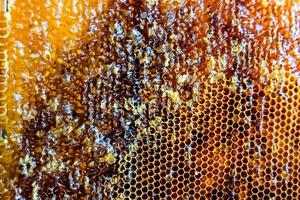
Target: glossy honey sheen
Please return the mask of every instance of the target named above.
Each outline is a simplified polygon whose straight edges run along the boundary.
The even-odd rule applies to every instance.
[[[7,54],[7,71],[3,70],[3,84],[5,100],[0,106],[6,105],[7,111],[3,109],[2,137],[0,141],[0,198],[5,199],[21,198],[30,199],[241,199],[299,199],[299,135],[300,131],[299,50],[300,23],[299,18],[299,2],[290,0],[258,1],[243,0],[237,1],[157,1],[153,0],[119,1],[70,1],[43,0],[25,1],[16,0],[9,3],[9,12],[7,16],[9,36],[5,41],[0,56]]]

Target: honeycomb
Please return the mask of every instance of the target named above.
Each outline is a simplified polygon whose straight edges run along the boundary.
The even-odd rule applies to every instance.
[[[0,199],[114,199],[119,200],[142,199],[264,199],[300,199],[299,183],[300,177],[300,153],[299,149],[300,117],[300,1],[294,0],[142,0],[9,0],[0,13]]]

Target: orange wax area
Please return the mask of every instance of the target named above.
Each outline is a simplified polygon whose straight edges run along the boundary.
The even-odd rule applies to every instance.
[[[20,197],[27,199],[49,198],[66,199],[271,199],[300,199],[299,183],[300,85],[299,69],[300,63],[299,45],[300,41],[300,2],[291,0],[253,1],[203,1],[105,0],[101,1],[15,0],[10,6],[7,18],[0,17],[0,37],[9,31],[8,39],[0,38],[0,124],[2,128],[0,138],[0,199],[9,199]],[[9,27],[5,28],[7,19]]]

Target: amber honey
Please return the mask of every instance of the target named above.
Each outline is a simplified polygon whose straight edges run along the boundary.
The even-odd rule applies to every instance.
[[[16,0],[8,2],[8,13],[1,13],[0,24],[0,123],[1,127],[0,150],[0,195],[1,199],[195,199],[299,199],[299,136],[300,132],[299,49],[300,22],[299,17],[299,2],[290,0],[256,1],[209,1],[180,0],[174,1],[144,0],[91,1]]]

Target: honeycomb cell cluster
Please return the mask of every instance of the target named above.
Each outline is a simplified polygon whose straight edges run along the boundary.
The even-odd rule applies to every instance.
[[[232,199],[262,200],[300,199],[300,153],[299,149],[300,115],[300,2],[296,0],[216,0],[8,0],[8,11],[0,17],[0,199],[113,199],[120,200],[143,199]]]
[[[258,85],[248,85],[244,84],[233,90],[229,88],[230,82],[219,80],[215,83],[203,82],[200,92],[202,96],[188,103],[184,103],[176,108],[169,106],[162,108],[158,126],[151,126],[145,136],[137,140],[137,147],[126,156],[120,165],[120,173],[125,175],[120,186],[112,197],[121,197],[117,194],[122,194],[121,199],[165,199],[297,199],[299,195],[299,187],[298,183],[299,173],[299,145],[299,113],[295,111],[300,109],[299,84],[295,76],[287,73],[282,73],[283,85],[271,89],[270,86],[262,87]],[[268,80],[268,85],[274,84],[273,80]]]

